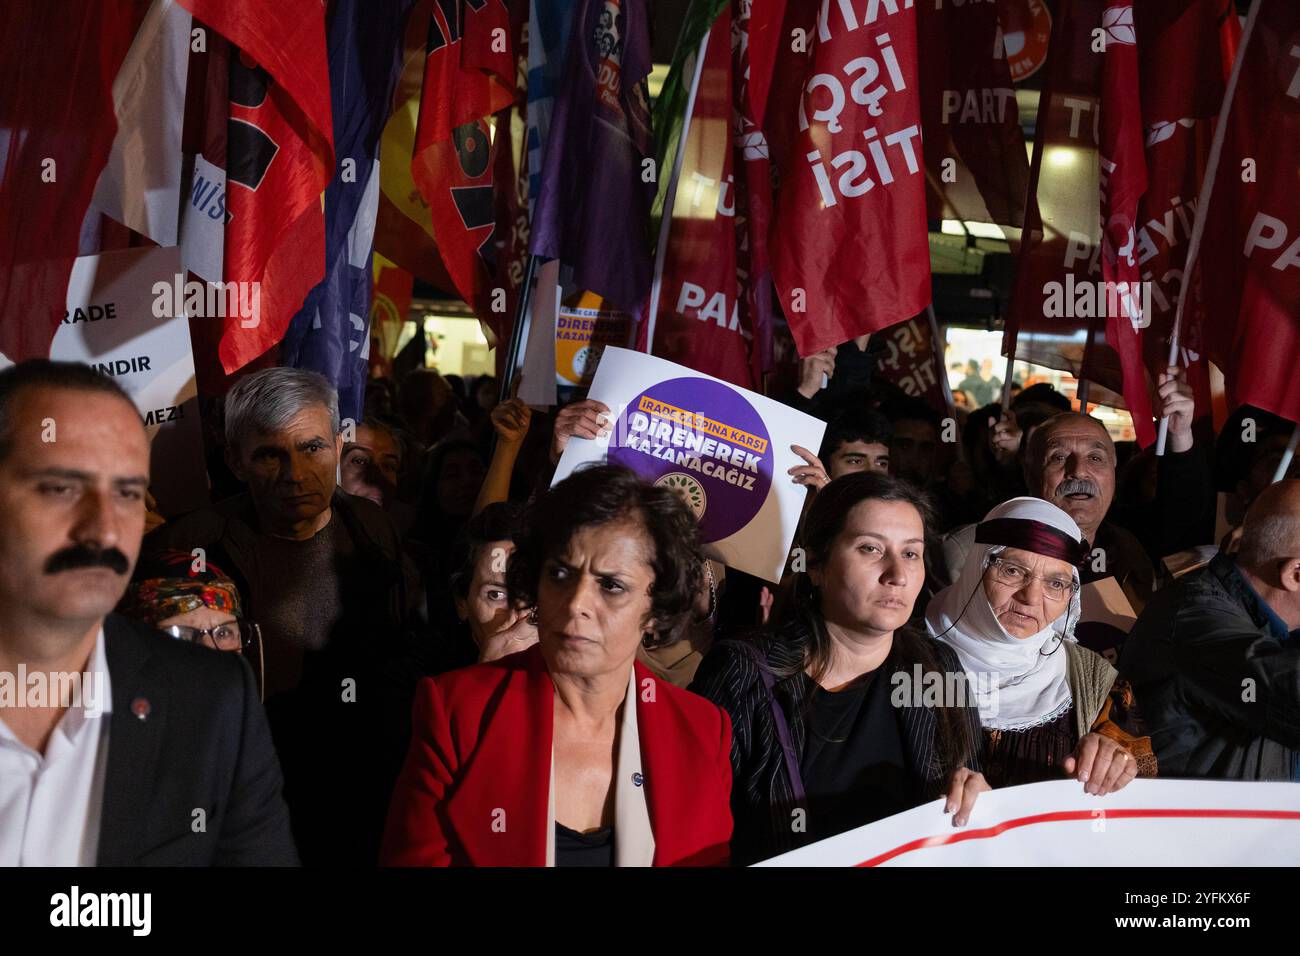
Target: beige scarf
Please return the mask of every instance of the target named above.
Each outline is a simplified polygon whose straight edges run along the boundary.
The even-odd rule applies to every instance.
[[[614,864],[618,867],[647,867],[653,865],[655,846],[645,794],[637,716],[637,693],[635,667],[633,667],[623,705],[614,775],[615,797],[614,824]],[[549,786],[546,866],[555,867],[555,778],[553,745]]]

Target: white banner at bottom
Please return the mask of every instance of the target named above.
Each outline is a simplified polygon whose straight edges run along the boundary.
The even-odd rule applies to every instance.
[[[1055,781],[995,790],[981,794],[967,826],[954,829],[941,799],[765,861],[760,866],[1289,866],[1300,864],[1300,783],[1256,783],[1219,781],[1138,779],[1119,792],[1102,797],[1088,795],[1076,780]]]

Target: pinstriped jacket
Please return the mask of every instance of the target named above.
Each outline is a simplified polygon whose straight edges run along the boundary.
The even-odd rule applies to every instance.
[[[807,683],[799,667],[810,624],[795,620],[751,640],[727,640],[716,643],[706,655],[689,689],[725,709],[732,719],[732,810],[734,825],[731,849],[733,864],[750,864],[793,849],[808,839],[792,827],[797,801],[759,664],[760,658],[775,675],[794,672],[790,677],[776,677],[773,693],[788,725],[796,763],[802,760],[806,736]],[[937,719],[933,707],[903,706],[898,709],[905,754],[914,777],[915,806],[941,796],[952,771],[941,766],[936,740]],[[913,631],[899,631],[881,677],[891,682],[899,671],[911,677],[919,660],[908,650],[918,641],[927,641],[947,672],[958,673],[962,669],[952,648]],[[977,744],[982,739],[978,711],[974,706],[963,708],[965,766],[980,771]]]

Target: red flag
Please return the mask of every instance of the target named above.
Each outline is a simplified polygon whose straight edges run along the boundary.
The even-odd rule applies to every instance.
[[[769,145],[762,127],[784,12],[784,0],[769,0],[756,15],[750,0],[733,0],[731,48],[732,52],[731,79],[733,91],[733,162],[739,164],[740,174],[736,181],[738,281],[743,289],[753,340],[750,347],[750,363],[754,383],[762,383],[764,374],[772,367],[773,304],[772,291],[772,268],[767,241],[773,214],[772,175]]]
[[[510,44],[510,19],[504,0],[471,3],[466,0],[437,0],[430,15],[423,86],[411,173],[430,210],[439,253],[460,295],[482,317],[492,314],[488,297],[490,272],[488,267],[495,217],[491,131],[487,118],[513,103],[516,67]]]
[[[1208,203],[1202,242],[1188,284],[1183,321],[1192,335],[1198,323],[1206,351],[1224,373],[1233,404],[1250,404],[1300,422],[1300,381],[1295,374],[1296,356],[1300,354],[1300,190],[1296,175],[1300,144],[1300,7],[1289,0],[1259,0],[1255,17],[1243,36],[1239,70],[1212,192],[1201,200]]]
[[[742,289],[737,276],[737,202],[731,130],[733,89],[732,82],[731,15],[723,8],[713,23],[700,69],[671,216],[666,254],[661,267],[661,289],[653,348],[655,355],[752,390],[755,386],[750,359],[751,334],[746,305],[742,321]]]
[[[86,4],[49,3],[42,0],[14,0],[6,5],[0,39],[0,145],[0,351],[14,361],[48,355],[53,336],[64,315],[69,275],[78,250],[80,229],[117,130],[111,86],[149,4],[138,0],[108,0]]]
[[[992,222],[1018,229],[1023,225],[1029,166],[997,6],[989,3],[940,4],[920,3],[917,9],[920,75],[930,217]]]
[[[1241,28],[1232,0],[1148,0],[1135,6],[1148,187],[1140,205],[1137,233],[1137,254],[1142,280],[1152,288],[1148,324],[1142,334],[1146,368],[1154,376],[1168,364],[1169,341],[1200,190],[1213,137],[1213,121],[1219,111]],[[1202,345],[1184,334],[1182,354],[1196,398],[1196,416],[1209,416],[1212,408],[1207,365],[1199,359]]]
[[[325,229],[320,196],[334,170],[330,93],[325,33],[325,6],[316,0],[282,0],[273,5],[246,0],[178,0],[191,13],[228,39],[239,51],[231,55],[226,166],[228,219],[225,238],[224,280],[260,290],[260,313],[253,324],[239,316],[224,318],[220,350],[224,371],[234,372],[278,343],[309,291],[325,276]]]
[[[1080,374],[1088,328],[1100,312],[1097,300],[1100,243],[1098,134],[1102,57],[1092,51],[1093,29],[1101,29],[1104,0],[1062,0],[1055,15],[1036,123],[1036,142],[1031,166],[1029,195],[1013,294],[1007,318],[1004,352],[1018,359]]]
[[[779,50],[786,35],[783,31],[787,0],[768,0],[755,6],[750,0],[733,0],[733,17],[736,23],[744,29],[744,59],[748,67],[740,77],[747,85],[748,112],[759,126],[765,125],[770,92]]]
[[[1141,329],[1150,321],[1149,310],[1144,314],[1136,235],[1139,205],[1147,186],[1139,81],[1138,39],[1130,0],[1109,0],[1101,15],[1104,40],[1099,154],[1102,226],[1102,272],[1105,282],[1114,284],[1117,291],[1111,308],[1109,296],[1106,320],[1106,343],[1118,354],[1123,392],[1140,446],[1146,447],[1156,439],[1142,355]]]
[[[397,351],[397,344],[411,307],[413,292],[413,275],[376,253],[372,265],[374,281],[370,309],[370,327],[371,345],[369,361],[370,378],[392,376],[393,358]]]
[[[412,179],[411,166],[425,68],[429,18],[434,0],[421,0],[409,17],[403,45],[403,66],[393,97],[393,109],[381,137],[380,160],[380,195],[374,238],[374,250],[417,278],[450,295],[456,295],[457,291],[435,245],[429,208]]]
[[[873,350],[877,341],[884,343],[877,366],[882,377],[898,386],[907,394],[924,400],[934,409],[949,409],[950,401],[943,385],[944,369],[939,357],[940,351],[933,337],[928,316],[923,314],[886,329],[873,336]]]
[[[529,176],[527,134],[528,16],[526,5],[517,3],[511,12],[511,36],[516,65],[514,79],[515,101],[497,116],[493,177],[496,184],[493,287],[505,290],[505,302],[499,312],[495,301],[488,315],[496,341],[503,344],[510,341],[527,264],[530,228],[528,200]],[[498,378],[503,375],[508,351],[505,347],[496,349]]]
[[[770,237],[774,277],[784,311],[800,353],[806,355],[902,321],[923,311],[930,299],[930,268],[922,156],[915,11],[907,2],[886,0],[868,5],[823,2],[815,19],[811,5],[798,12],[809,52],[780,55],[791,68],[776,73],[800,80],[791,93],[799,97],[793,109],[780,84],[774,86],[768,116],[781,186]]]

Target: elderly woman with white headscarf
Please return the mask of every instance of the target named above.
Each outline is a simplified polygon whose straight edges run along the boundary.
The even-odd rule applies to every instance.
[[[955,582],[935,596],[927,609],[926,621],[930,634],[954,648],[979,706],[984,735],[982,763],[988,780],[996,787],[1074,776],[1090,794],[1104,794],[1121,788],[1138,775],[1155,776],[1155,761],[1148,738],[1132,736],[1115,721],[1126,718],[1133,702],[1126,686],[1116,686],[1116,671],[1099,655],[1077,644],[1073,630],[1080,617],[1080,566],[1090,551],[1077,524],[1063,510],[1039,498],[1017,497],[994,508],[976,528],[975,542]]]

